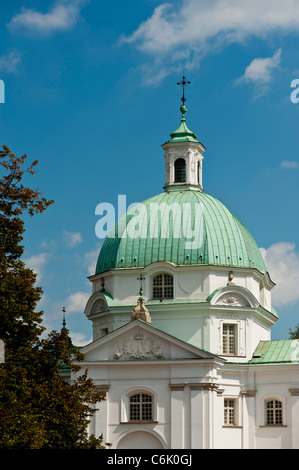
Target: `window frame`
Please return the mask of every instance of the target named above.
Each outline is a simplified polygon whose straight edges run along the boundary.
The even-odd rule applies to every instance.
[[[239,415],[238,402],[238,398],[234,397],[224,397],[223,402],[223,426],[226,427],[234,427],[239,426]],[[232,418],[232,422],[229,421],[231,421],[230,416],[232,410],[233,413]],[[231,402],[229,403],[231,404],[226,406],[226,402]]]
[[[150,394],[142,392],[138,392],[133,394],[129,396],[129,421],[132,422],[136,421],[140,422],[144,422],[153,421],[153,398]],[[143,417],[148,414],[149,417]]]
[[[187,179],[187,166],[186,161],[184,158],[180,157],[176,159],[174,163],[174,183],[186,183]],[[178,166],[178,163],[184,162],[184,165]]]
[[[153,423],[157,423],[157,397],[156,393],[149,389],[143,388],[133,388],[122,395],[120,399],[120,424],[140,424]],[[151,420],[139,419],[131,419],[130,408],[130,399],[134,396],[139,394],[143,394],[151,397]]]
[[[265,426],[268,427],[274,426],[275,427],[283,426],[284,424],[284,403],[282,399],[277,397],[270,397],[266,399],[265,400]],[[272,414],[273,422],[269,422],[269,420],[268,410],[269,412],[268,405],[273,402],[274,406],[272,409],[273,413]],[[277,420],[277,412],[279,412],[280,417]],[[280,405],[278,408],[276,405],[278,402]]]
[[[163,273],[155,274],[152,278],[152,299],[155,300],[167,300],[174,299],[174,276],[171,274],[167,272],[161,272]],[[172,296],[165,296],[165,290],[171,288],[172,292]],[[165,276],[167,276],[172,279],[172,284],[166,284],[165,281]],[[161,275],[162,277],[161,285],[155,285],[155,280],[160,277]],[[155,288],[157,289],[161,288],[162,295],[155,295]]]
[[[238,325],[237,323],[229,322],[223,322],[222,325],[222,334],[221,338],[222,344],[222,355],[227,356],[238,356]],[[225,334],[224,328],[226,327],[231,327],[233,330],[233,334],[231,335],[228,333]],[[230,337],[234,338],[233,339],[233,352],[230,351]],[[225,338],[227,341],[227,349],[225,349]]]

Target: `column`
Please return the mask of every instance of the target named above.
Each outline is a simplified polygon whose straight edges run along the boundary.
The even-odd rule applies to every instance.
[[[242,441],[242,449],[255,449],[255,400],[256,390],[241,390],[242,402],[242,424]]]
[[[291,434],[292,432],[291,441],[292,439],[291,448],[294,449],[299,449],[299,422],[298,418],[299,414],[299,389],[289,389],[289,391],[291,395]]]
[[[186,164],[186,182],[187,184],[191,184],[193,183],[192,176],[192,160],[193,156],[191,150],[188,150],[185,158]]]
[[[202,387],[199,383],[190,385],[191,391],[191,420],[190,424],[191,430],[191,449],[203,449],[203,427],[204,423],[203,414],[203,400]]]
[[[96,438],[103,434],[103,445],[108,441],[108,391],[111,385],[102,385],[97,387],[97,391],[106,391],[106,400],[102,400],[102,401],[96,404],[97,411],[96,411],[93,419],[94,423],[94,427],[93,431]]]
[[[185,384],[169,384],[171,391],[171,449],[184,449],[184,390]]]
[[[210,449],[214,448],[214,427],[215,423],[214,416],[214,392],[218,390],[218,385],[211,383],[203,383],[199,384],[190,384],[191,394],[191,449]]]

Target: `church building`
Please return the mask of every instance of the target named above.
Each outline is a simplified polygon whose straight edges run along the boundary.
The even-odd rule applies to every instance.
[[[165,184],[162,192],[136,205],[121,218],[103,244],[98,257],[95,274],[89,277],[92,289],[84,313],[93,326],[93,341],[80,350],[86,355],[82,365],[100,391],[106,391],[106,400],[99,403],[89,426],[89,432],[97,437],[103,434],[104,441],[113,449],[275,449],[299,448],[299,340],[271,340],[271,328],[279,319],[271,303],[271,292],[275,285],[266,269],[262,255],[253,237],[238,218],[216,198],[204,192],[203,163],[205,147],[187,125],[184,93],[179,127],[162,146],[165,160]],[[83,372],[72,372],[71,380]]]

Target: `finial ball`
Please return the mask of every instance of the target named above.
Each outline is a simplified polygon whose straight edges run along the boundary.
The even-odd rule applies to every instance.
[[[182,114],[185,114],[187,110],[187,107],[185,105],[181,105],[180,110]]]

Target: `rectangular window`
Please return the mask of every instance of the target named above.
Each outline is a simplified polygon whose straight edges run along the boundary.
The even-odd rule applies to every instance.
[[[165,274],[160,274],[153,279],[153,298],[156,299],[169,299],[173,298],[173,278],[171,275]]]
[[[231,426],[235,425],[236,423],[236,400],[234,399],[224,399],[224,425]]]
[[[230,324],[223,324],[223,336],[222,341],[223,339],[223,345],[222,343],[223,354],[228,355],[232,355],[236,354],[236,325]]]
[[[152,396],[145,394],[138,393],[130,397],[130,411],[129,413],[131,421],[137,421],[141,420],[146,421],[152,420],[152,402],[153,404]]]
[[[267,402],[266,411],[266,421],[267,425],[281,425],[283,424],[282,413],[282,402],[277,400],[272,400]]]

